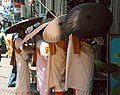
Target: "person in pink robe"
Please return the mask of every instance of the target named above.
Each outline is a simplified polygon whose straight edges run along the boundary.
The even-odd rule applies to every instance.
[[[48,43],[44,42],[42,38],[41,38],[37,41],[36,45],[37,55],[36,68],[37,82],[37,89],[40,93],[40,95],[50,95],[48,90],[47,92],[46,90],[46,79],[47,77],[46,72],[47,64],[48,50]]]

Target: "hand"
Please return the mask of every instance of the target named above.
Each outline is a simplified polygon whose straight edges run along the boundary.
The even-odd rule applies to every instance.
[[[34,53],[34,50],[31,49],[31,53]]]

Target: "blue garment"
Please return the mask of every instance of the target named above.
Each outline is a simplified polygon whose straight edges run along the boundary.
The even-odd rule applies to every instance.
[[[16,82],[17,70],[16,64],[15,66],[13,66],[11,74],[8,82],[8,86],[15,86]]]
[[[6,30],[4,26],[2,26],[1,31],[2,32],[4,33]]]

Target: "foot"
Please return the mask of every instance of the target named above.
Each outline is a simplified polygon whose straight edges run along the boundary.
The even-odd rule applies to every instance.
[[[8,87],[15,87],[15,84],[10,84],[12,85],[8,85]]]

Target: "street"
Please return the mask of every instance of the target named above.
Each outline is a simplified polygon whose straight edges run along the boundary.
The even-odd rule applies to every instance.
[[[9,58],[5,58],[2,54],[2,58],[0,64],[0,95],[15,95],[15,87],[8,87],[7,85],[9,78],[12,68],[11,64],[10,66],[9,63],[10,59]]]
[[[12,68],[12,66],[8,63],[10,62],[10,58],[5,58],[5,54],[2,54],[1,58],[2,56],[1,60],[0,65],[0,95],[15,95],[15,87],[8,87],[8,84],[7,86],[9,78]],[[34,94],[34,95],[38,95],[38,92],[36,90],[36,85],[33,83],[29,84],[31,85],[31,94],[35,93]],[[32,67],[31,68],[32,70]]]

